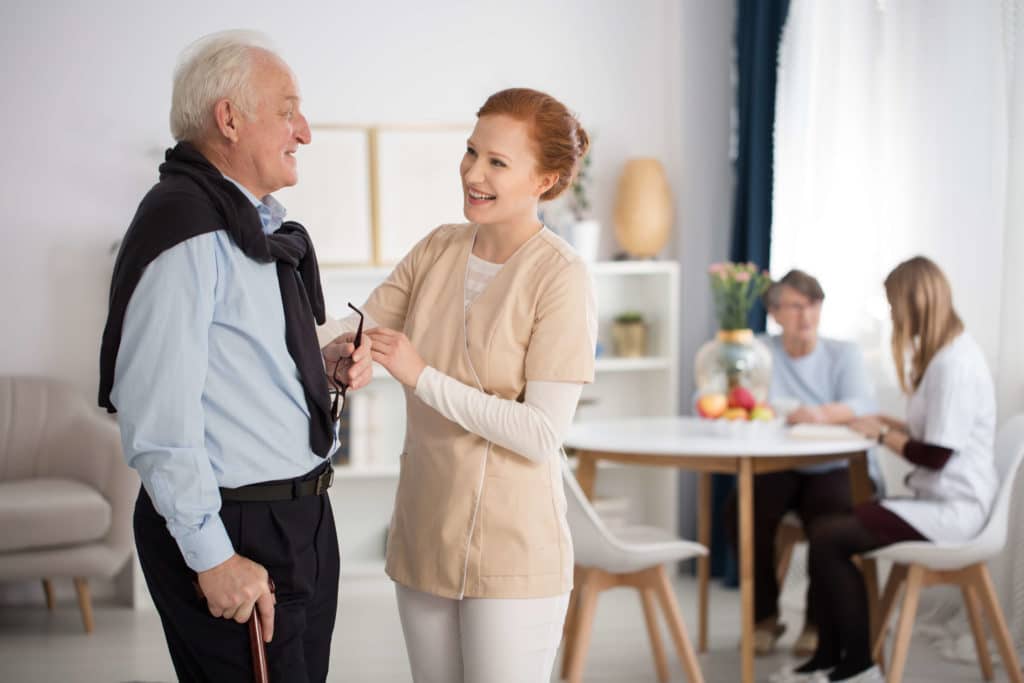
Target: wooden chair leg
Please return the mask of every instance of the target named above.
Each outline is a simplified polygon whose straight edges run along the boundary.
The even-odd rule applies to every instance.
[[[669,578],[664,566],[658,566],[657,571],[657,594],[680,657],[685,672],[690,683],[704,683],[704,679],[694,651],[687,634],[685,625]]]
[[[981,613],[981,609],[976,589],[970,582],[960,585],[968,615],[975,643],[979,663],[984,680],[989,681],[993,680],[993,670],[992,663],[986,640],[987,636]]]
[[[592,632],[597,600],[600,589],[595,572],[586,572],[586,577],[580,589],[578,612],[576,616],[575,631],[572,644],[569,649],[569,656],[565,661],[563,668],[564,678],[571,683],[582,683],[584,666]]]
[[[887,683],[901,683],[908,652],[921,589],[923,582],[924,568],[919,565],[913,564],[907,569],[906,588],[894,643],[891,665],[887,675]]]
[[[877,631],[873,636],[872,658],[880,667],[885,668],[885,654],[884,646],[890,622],[900,590],[907,577],[907,567],[897,563],[891,568],[880,604]]]
[[[700,653],[707,652],[710,556],[706,554],[696,559],[699,589],[698,602],[698,646]],[[712,517],[711,509],[712,503],[711,473],[700,473],[698,481],[698,541],[707,548],[711,545]]]
[[[666,656],[659,632],[655,602],[655,594],[654,589],[642,587],[639,591],[643,607],[646,624],[650,640],[659,682],[666,683],[669,679],[669,674]]]
[[[987,613],[989,624],[999,648],[1004,667],[1011,683],[1024,683],[1024,674],[1021,669],[1021,663],[1015,650],[1013,641],[1004,618],[987,566],[983,562],[974,566],[972,581],[974,587],[977,591]]]
[[[75,577],[74,581],[85,632],[90,635],[94,629],[94,624],[92,608],[91,597],[88,584],[85,578]]]
[[[52,582],[49,578],[42,579],[42,584],[45,596],[46,604],[48,610],[53,611],[55,607],[55,594]]]
[[[583,573],[577,567],[574,571],[574,587],[571,593],[565,621],[563,628],[562,649],[562,663],[560,679],[564,680],[567,676],[569,662],[572,657],[573,648],[575,644],[575,635],[578,628],[579,597],[583,581]]]

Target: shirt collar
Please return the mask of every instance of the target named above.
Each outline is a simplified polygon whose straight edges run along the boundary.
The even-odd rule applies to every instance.
[[[244,186],[234,179],[225,175],[224,177],[231,182],[241,191],[257,210],[265,234],[273,234],[282,224],[287,212],[284,206],[269,194],[260,199],[258,198]]]

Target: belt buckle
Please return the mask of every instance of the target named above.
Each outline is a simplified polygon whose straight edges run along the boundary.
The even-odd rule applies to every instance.
[[[327,470],[320,475],[317,479],[315,494],[319,496],[326,492],[334,482],[334,472],[333,468],[329,466]]]

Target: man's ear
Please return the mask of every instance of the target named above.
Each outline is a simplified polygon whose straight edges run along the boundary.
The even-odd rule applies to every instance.
[[[539,182],[537,186],[537,192],[538,196],[541,196],[553,187],[559,181],[559,174],[555,173],[546,173],[539,176]]]
[[[238,127],[243,113],[229,100],[225,98],[218,101],[214,106],[214,117],[217,129],[223,137],[232,142],[237,142],[239,135]]]

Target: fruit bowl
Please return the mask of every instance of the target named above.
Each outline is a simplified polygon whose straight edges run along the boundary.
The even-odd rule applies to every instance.
[[[702,418],[700,423],[708,436],[735,438],[754,439],[776,436],[781,433],[785,425],[785,420],[781,418],[774,418],[767,420],[758,420],[720,419]]]
[[[696,413],[700,416],[709,435],[746,438],[757,438],[779,432],[784,425],[784,419],[779,417],[769,404],[757,401],[751,392],[742,386],[737,386],[727,394],[712,392],[704,393],[697,397],[695,404]]]

